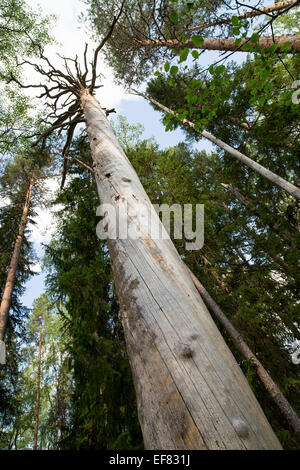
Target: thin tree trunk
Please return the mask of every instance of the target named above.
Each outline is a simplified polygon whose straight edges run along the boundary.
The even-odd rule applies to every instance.
[[[286,191],[296,199],[300,200],[300,189],[294,185],[290,183],[278,175],[267,169],[232,147],[205,130],[203,130],[200,134],[220,148],[226,151],[235,158],[245,164],[249,167],[254,170],[258,173],[263,176],[271,182]],[[163,105],[154,99],[136,90],[132,89],[133,92],[151,102],[158,107],[164,111],[173,115],[176,116],[176,113],[169,108]],[[181,122],[194,130],[195,130],[194,125],[192,122],[186,119],[182,119]]]
[[[258,45],[265,50],[272,46],[275,42],[277,46],[278,51],[287,41],[290,46],[289,53],[295,53],[300,52],[300,34],[291,34],[289,35],[285,35],[273,37],[271,36],[261,36],[257,43],[252,43],[249,38],[241,38],[240,45],[235,45],[236,38],[203,38],[203,43],[196,46],[190,38],[183,43],[176,39],[164,39],[166,40],[154,39],[140,40],[134,39],[133,42],[140,46],[163,47],[180,50],[186,48],[206,50],[231,51],[248,52],[241,49],[244,44],[249,44],[252,46]]]
[[[259,378],[269,394],[280,409],[290,425],[298,436],[300,436],[300,419],[290,404],[281,392],[279,388],[252,351],[239,333],[231,323],[197,278],[187,266],[187,268],[198,291],[206,304],[215,315],[224,327],[238,349],[243,355],[247,359],[252,361],[256,368],[256,371]]]
[[[272,5],[260,8],[254,9],[248,12],[237,15],[235,16],[239,19],[244,19],[251,18],[265,14],[270,13],[281,10],[286,8],[291,7],[296,4],[298,0],[290,0],[288,1],[278,2]],[[203,29],[229,23],[230,25],[232,21],[232,17],[228,18],[222,19],[209,23],[204,23],[187,29],[184,31],[197,31]]]
[[[42,337],[43,319],[41,315],[40,322],[40,333],[39,342],[38,361],[37,380],[36,395],[36,399],[35,420],[35,428],[34,435],[33,450],[37,450],[38,432],[39,420],[39,416],[40,394],[40,385],[41,367],[41,363],[42,341]]]
[[[24,235],[24,231],[26,227],[30,203],[31,196],[35,180],[35,175],[33,172],[32,174],[27,192],[22,215],[14,248],[9,268],[5,285],[1,302],[0,311],[0,342],[3,342],[5,334],[11,302],[12,294],[14,287],[16,277],[19,258]]]
[[[215,269],[212,262],[209,259],[203,252],[199,252],[199,256],[205,266],[209,266],[208,270],[209,269],[212,276],[220,286],[223,291],[231,295],[232,291],[232,290],[228,283],[223,279]]]
[[[137,395],[138,412],[146,449],[281,449],[280,443],[272,430],[243,374],[213,321],[204,303],[199,301],[199,296],[186,268],[158,217],[132,166],[115,138],[104,111],[95,98],[84,88],[81,95],[82,108],[84,112],[94,165],[94,172],[100,201],[118,209],[124,209],[128,215],[129,235],[126,239],[111,237],[108,242],[116,287],[120,304],[123,327]],[[150,237],[146,211],[149,219],[159,225],[165,238]],[[108,226],[112,220],[110,212],[107,208]]]

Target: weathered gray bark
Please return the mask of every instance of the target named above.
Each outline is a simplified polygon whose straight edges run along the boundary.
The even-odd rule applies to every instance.
[[[163,40],[157,39],[144,39],[140,40],[134,39],[133,42],[138,45],[143,46],[160,47],[164,47],[181,50],[186,48],[206,50],[231,51],[236,51],[245,52],[240,48],[245,44],[249,44],[252,46],[258,45],[264,50],[270,48],[275,42],[277,45],[277,51],[280,51],[280,49],[285,43],[289,42],[290,48],[288,52],[291,53],[298,53],[300,50],[300,34],[295,34],[293,35],[285,35],[273,37],[271,36],[261,36],[256,44],[251,43],[250,38],[242,38],[240,44],[236,45],[236,38],[204,38],[202,45],[195,45],[191,39],[187,40],[183,43],[176,39],[167,39]]]
[[[41,315],[40,322],[40,335],[39,339],[38,360],[37,378],[36,395],[36,399],[35,420],[35,428],[34,435],[33,450],[37,450],[38,432],[39,422],[39,418],[40,396],[40,387],[41,367],[41,363],[42,343],[42,339],[43,319]]]
[[[251,11],[243,13],[239,15],[235,15],[240,19],[245,19],[263,15],[264,14],[271,13],[285,9],[292,6],[296,4],[298,0],[290,0],[288,1],[278,2],[272,5],[251,10]],[[219,20],[209,23],[204,23],[187,29],[186,31],[197,31],[203,29],[224,24],[231,23],[232,17],[224,19]]]
[[[296,199],[300,200],[300,189],[294,185],[290,183],[278,175],[269,170],[232,147],[205,130],[199,133],[204,137],[209,140],[220,148],[226,151],[235,158],[245,164],[249,167],[254,170],[258,173],[266,178],[274,184],[286,191]],[[136,94],[142,97],[151,102],[164,111],[173,115],[176,116],[176,113],[169,108],[163,105],[154,99],[145,94],[133,89],[132,91]],[[192,122],[186,119],[182,119],[182,123],[195,130],[194,125]]]
[[[95,178],[101,203],[125,208],[129,217],[130,236],[126,239],[112,239],[108,240],[116,288],[120,304],[123,327],[137,395],[138,411],[146,449],[282,449],[246,380],[203,303],[184,265],[167,233],[161,226],[165,239],[150,238],[146,218],[140,214],[140,202],[159,224],[159,219],[132,166],[115,138],[105,114],[96,99],[86,90],[82,90],[81,102],[85,116],[94,165]]]
[[[224,327],[229,334],[239,351],[243,354],[246,359],[250,359],[253,363],[255,365],[257,374],[267,391],[280,409],[290,425],[298,436],[300,436],[300,419],[288,401],[281,392],[277,385],[260,362],[239,333],[231,323],[197,278],[187,266],[187,268],[193,281],[202,298]]]
[[[2,297],[0,309],[0,342],[4,340],[5,333],[9,312],[11,301],[12,294],[15,282],[16,277],[19,258],[24,235],[24,231],[26,227],[30,203],[31,196],[35,180],[35,174],[33,173],[31,177],[24,204],[23,211],[13,252]]]

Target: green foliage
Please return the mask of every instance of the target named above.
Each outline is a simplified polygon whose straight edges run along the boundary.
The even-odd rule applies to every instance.
[[[38,55],[39,51],[39,47],[43,47],[44,45],[53,41],[49,32],[50,24],[54,17],[43,17],[40,10],[35,12],[28,6],[24,0],[1,0],[0,23],[0,79],[4,76],[8,76],[12,70],[16,73],[19,73],[17,68],[15,59],[18,57],[22,59]]]
[[[275,90],[274,83],[272,76],[277,74],[279,68],[286,78],[285,90],[290,90],[295,77],[289,70],[289,60],[285,57],[291,48],[288,41],[281,46],[280,51],[280,56],[278,56],[278,44],[274,43],[271,47],[265,49],[258,44],[262,32],[265,30],[269,23],[267,23],[260,28],[259,32],[253,31],[249,38],[243,42],[247,35],[249,28],[248,22],[235,16],[231,16],[232,30],[232,34],[239,37],[235,41],[237,48],[245,52],[253,53],[252,65],[253,69],[252,73],[252,77],[249,81],[249,85],[252,89],[252,96],[250,100],[250,104],[257,104],[262,106],[273,98]],[[185,84],[187,95],[186,97],[188,104],[193,105],[197,103],[196,92],[201,93],[201,97],[204,105],[203,108],[207,109],[206,116],[196,115],[193,112],[193,106],[188,107],[188,111],[186,118],[193,121],[196,129],[200,132],[203,130],[202,126],[207,124],[207,121],[213,119],[217,111],[220,101],[230,100],[230,77],[223,75],[226,69],[225,65],[214,66],[212,63],[208,69],[213,78],[210,82],[210,90],[214,90],[214,97],[213,102],[203,88],[202,83],[205,78],[204,71],[197,70],[199,75],[203,80],[199,81],[199,87],[195,86],[195,80]],[[174,55],[178,57],[177,64],[179,65],[188,60],[190,51],[195,61],[199,58],[199,52],[196,50],[189,51],[189,48],[182,49],[178,48],[173,50]],[[173,80],[179,70],[178,66],[170,64],[169,61],[164,63],[164,72],[168,74],[166,79],[169,86],[176,87],[177,83]],[[196,47],[201,47],[204,42],[204,38],[198,34],[191,35],[191,43]],[[182,30],[184,30],[185,22],[183,13],[182,20],[178,14],[176,22],[179,22]],[[166,131],[173,129],[172,120],[165,120]],[[287,98],[287,94],[277,96],[279,101]],[[181,72],[185,71],[189,67],[185,65]],[[156,72],[156,76],[164,75],[161,72]],[[173,118],[173,124],[176,124],[176,118]],[[288,98],[291,99],[292,93],[289,94]],[[177,113],[180,111],[172,109]]]
[[[141,445],[141,437],[137,417],[134,390],[121,327],[118,317],[118,308],[113,286],[108,251],[105,243],[98,240],[96,235],[98,198],[92,174],[78,166],[74,167],[72,179],[66,188],[60,192],[55,202],[62,205],[63,209],[58,212],[58,231],[55,238],[47,248],[46,264],[49,270],[48,281],[49,291],[58,308],[70,339],[68,343],[68,352],[72,361],[72,373],[74,386],[68,409],[68,418],[64,435],[59,446],[64,449],[120,449],[122,445],[129,450]],[[123,118],[119,122],[121,128],[127,130],[122,140],[129,148],[133,140],[139,135],[140,129],[131,129]],[[78,152],[82,159],[86,154],[89,162],[90,158],[87,143],[77,143],[71,153]]]

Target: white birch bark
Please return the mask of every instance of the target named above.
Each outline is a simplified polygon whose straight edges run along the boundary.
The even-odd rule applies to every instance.
[[[147,239],[148,229],[145,219],[141,216],[139,202],[145,205],[149,214],[156,214],[132,166],[116,140],[105,114],[97,100],[86,91],[82,90],[81,101],[91,145],[96,183],[101,203],[109,203],[117,207],[127,205],[130,222],[130,229],[138,238],[108,240],[115,282],[119,300],[127,347],[137,395],[138,412],[146,449],[281,449],[280,445],[244,376],[214,323],[204,303],[200,298],[187,270],[170,239]]]

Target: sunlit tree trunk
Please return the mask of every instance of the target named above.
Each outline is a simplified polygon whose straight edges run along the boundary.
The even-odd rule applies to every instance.
[[[127,348],[137,394],[138,412],[146,449],[281,449],[280,445],[244,376],[214,323],[205,305],[200,298],[187,270],[170,239],[162,227],[166,239],[156,239],[150,237],[145,215],[140,212],[142,202],[149,215],[159,223],[159,219],[132,166],[115,138],[104,111],[95,98],[85,88],[80,96],[91,146],[95,178],[101,203],[110,204],[115,208],[122,207],[128,213],[130,236],[126,239],[109,239],[108,242],[116,287],[118,295]]]
[[[165,47],[173,49],[183,49],[188,48],[205,50],[234,51],[238,50],[244,52],[241,48],[244,44],[257,45],[265,50],[272,46],[275,42],[277,45],[277,49],[280,49],[284,44],[288,42],[290,46],[289,52],[296,53],[300,51],[300,35],[295,34],[293,35],[286,35],[271,37],[273,36],[261,36],[256,44],[252,44],[249,38],[241,38],[240,44],[236,46],[236,38],[204,38],[201,45],[195,45],[191,39],[187,40],[183,43],[176,39],[169,39],[163,40],[157,39],[153,39],[132,40],[136,44],[142,46],[161,47]]]
[[[40,335],[39,339],[38,360],[37,378],[36,395],[36,399],[35,420],[35,428],[34,435],[33,450],[37,450],[38,432],[39,422],[39,418],[40,396],[40,386],[41,368],[41,364],[42,342],[42,336],[43,322],[43,318],[41,315],[40,320]]]
[[[12,295],[16,278],[19,258],[23,241],[25,228],[27,223],[28,215],[30,204],[31,196],[35,180],[35,174],[33,173],[31,177],[28,189],[26,195],[25,202],[23,207],[23,211],[13,252],[9,268],[1,302],[0,311],[0,341],[4,340],[5,333],[11,302]]]

